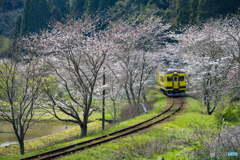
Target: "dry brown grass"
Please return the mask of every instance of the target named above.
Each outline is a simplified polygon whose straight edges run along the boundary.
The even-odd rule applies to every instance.
[[[145,113],[145,112],[141,104],[138,104],[140,105],[130,107],[130,106],[123,107],[119,120],[120,122],[125,121],[127,120],[135,117]],[[149,103],[145,103],[144,105],[147,111],[150,111],[153,107],[153,103],[151,102],[147,102]]]

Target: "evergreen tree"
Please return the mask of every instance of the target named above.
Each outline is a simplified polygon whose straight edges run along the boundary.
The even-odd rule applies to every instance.
[[[38,19],[38,23],[35,24],[39,24],[36,26],[36,30],[37,32],[42,29],[47,27],[47,22],[49,21],[50,13],[49,7],[46,0],[39,0],[39,4],[37,6],[36,11],[37,9],[36,19]]]
[[[197,19],[200,20],[204,20],[208,18],[212,17],[216,18],[220,16],[224,16],[230,13],[235,13],[240,5],[240,1],[232,0],[210,0],[212,1],[206,0],[199,0],[198,11]]]
[[[198,6],[199,0],[189,0],[190,15],[189,20],[190,23],[193,24],[197,21],[198,10]]]
[[[189,23],[190,19],[190,14],[189,10],[190,12],[189,4],[188,0],[179,0],[177,10],[178,15],[177,18],[177,24],[180,24],[185,25]]]
[[[36,32],[38,29],[42,22],[40,21],[42,21],[41,16],[41,12],[43,11],[40,11],[40,5],[39,5],[41,0],[32,0],[32,7],[31,11],[32,9],[31,13],[33,14],[32,21],[34,28],[30,31],[32,32]]]
[[[74,0],[73,3],[73,13],[75,16],[75,17],[79,18],[83,13],[84,12],[85,0]]]
[[[37,7],[39,3],[39,0],[31,0],[30,3],[30,9],[29,13],[30,19],[29,23],[28,32],[31,33],[36,31],[37,15],[38,12]]]
[[[29,33],[38,32],[47,26],[46,24],[50,17],[49,10],[49,8],[46,0],[26,0],[26,1],[23,13],[21,27],[21,36],[23,36]]]
[[[65,0],[55,0],[55,5],[56,3],[57,9],[58,7],[61,14],[61,16],[63,16],[67,14],[69,14],[69,1]]]
[[[159,9],[163,9],[164,10],[168,8],[168,3],[164,0],[149,0],[148,2],[148,6],[154,5],[155,4]]]
[[[140,4],[147,5],[149,0],[135,0],[135,2],[133,3],[140,5]]]
[[[16,20],[14,31],[14,39],[16,39],[20,36],[21,26],[22,19],[22,15],[19,15]]]
[[[116,2],[119,0],[100,0],[98,6],[99,4],[98,11],[101,11],[108,8],[109,7],[113,6],[115,3]]]
[[[62,8],[64,8],[64,5],[63,7],[61,2],[60,4],[61,4],[59,7],[59,1],[57,0],[52,0],[50,1],[49,2],[49,10],[51,17],[59,21],[60,21],[62,17],[62,13],[61,12]],[[65,2],[64,3],[65,5]]]
[[[94,14],[97,10],[99,6],[100,5],[98,4],[103,2],[98,2],[103,0],[86,0],[85,7],[84,7],[86,11],[87,14]]]
[[[224,15],[227,15],[229,13],[236,13],[238,9],[240,6],[240,1],[239,0],[235,1],[237,0],[224,0],[223,6],[225,6],[224,13]]]
[[[210,0],[212,1],[206,0],[199,0],[198,10],[198,14],[197,19],[200,21],[204,20],[211,17],[217,17],[215,16],[219,15],[220,10],[219,6],[220,8],[220,2],[222,1],[216,0]]]
[[[29,28],[31,23],[30,24],[31,20],[31,15],[30,11],[31,7],[31,0],[26,0],[24,7],[22,19],[21,28],[21,34],[19,35],[23,36],[27,33],[29,32]]]

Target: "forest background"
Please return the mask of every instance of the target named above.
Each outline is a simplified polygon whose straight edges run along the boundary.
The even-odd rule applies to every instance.
[[[109,19],[112,21],[122,20],[132,22],[138,18],[138,21],[144,21],[144,19],[153,15],[163,17],[164,20],[172,25],[172,30],[177,30],[181,25],[194,24],[198,22],[201,22],[211,17],[216,18],[232,13],[236,13],[240,5],[240,1],[230,0],[210,0],[212,1],[204,0],[68,0],[0,0],[0,55],[4,56],[11,47],[14,40],[31,32],[38,32],[47,27],[48,22],[53,19],[60,21],[66,17],[66,15],[70,15],[75,18],[81,17],[84,13],[89,14],[97,14],[105,19]]]

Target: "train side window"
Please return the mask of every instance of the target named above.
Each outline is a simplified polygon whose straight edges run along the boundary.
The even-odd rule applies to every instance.
[[[161,76],[160,79],[161,77],[161,82],[164,82],[164,77]]]
[[[179,76],[179,81],[184,81],[184,76]]]
[[[170,82],[172,81],[172,77],[167,77],[167,81]]]

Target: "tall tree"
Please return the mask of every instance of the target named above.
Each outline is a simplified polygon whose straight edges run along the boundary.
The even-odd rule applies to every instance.
[[[112,28],[116,34],[113,35],[114,39],[118,46],[118,51],[115,55],[115,60],[113,64],[111,64],[119,77],[118,78],[121,85],[124,90],[127,100],[130,106],[134,107],[138,107],[142,95],[146,84],[150,80],[150,76],[158,65],[162,64],[163,62],[161,58],[165,56],[165,54],[161,52],[162,48],[173,35],[169,29],[170,25],[168,24],[164,25],[161,21],[161,18],[156,18],[152,17],[142,23],[138,24],[134,23],[133,24],[129,24],[122,22],[117,24]]]
[[[164,10],[168,8],[168,3],[164,0],[149,0],[148,3],[149,8],[151,5],[156,5],[159,9],[163,9]]]
[[[22,15],[19,15],[17,18],[14,31],[14,39],[18,39],[16,38],[20,37],[21,25],[22,19]]]
[[[36,31],[38,32],[42,29],[47,27],[47,23],[49,20],[50,14],[49,7],[46,0],[39,0],[39,2],[36,7],[37,12],[35,20],[36,19],[39,21],[36,24]]]
[[[193,24],[197,21],[198,8],[199,0],[189,0],[190,16],[189,21],[192,25]]]
[[[49,10],[49,8],[46,0],[26,0],[24,9],[22,17],[21,30],[21,36],[24,36],[29,33],[38,32],[47,26],[46,24],[50,17]]]
[[[183,34],[179,40],[181,46],[182,44],[182,48],[178,55],[181,55],[184,63],[185,68],[191,76],[188,80],[190,82],[189,86],[191,86],[197,90],[202,101],[203,99],[206,106],[207,112],[210,116],[220,104],[220,101],[223,95],[225,95],[231,87],[231,79],[228,78],[232,67],[234,66],[234,60],[231,56],[231,45],[229,45],[228,39],[226,35],[222,34],[220,30],[215,27],[215,21],[210,21],[210,22],[203,24],[200,26],[193,26],[186,29]]]
[[[46,97],[46,102],[49,108],[47,109],[52,109],[51,114],[62,121],[68,121],[79,124],[81,131],[81,136],[87,136],[87,125],[89,116],[97,109],[92,104],[97,81],[102,67],[105,61],[115,48],[111,40],[111,35],[106,31],[96,31],[98,22],[98,19],[92,19],[89,17],[85,17],[76,21],[70,20],[63,24],[59,22],[56,23],[50,33],[48,31],[42,32],[40,37],[34,35],[29,39],[26,40],[30,46],[34,46],[37,52],[46,53],[46,62],[53,74],[57,75],[57,78],[49,81],[47,79],[43,87]],[[59,116],[57,110],[58,110],[72,118],[73,119],[66,119]],[[59,86],[59,90],[56,91],[54,87],[55,83]]]
[[[41,83],[41,68],[36,58],[29,53],[27,57],[20,53],[11,54],[11,59],[2,59],[0,65],[0,116],[6,121],[12,124],[13,129],[19,143],[20,151],[21,154],[24,154],[24,138],[29,128],[34,121],[33,118],[35,114],[35,111],[37,108],[36,104],[39,96],[39,91]],[[28,62],[25,60],[28,59]]]
[[[240,1],[230,0],[224,0],[222,4],[223,8],[223,14],[226,15],[230,13],[235,14],[236,14],[240,6]]]
[[[116,0],[110,0],[112,1],[106,0],[103,0],[99,1],[99,4],[98,11],[101,11],[105,9],[108,9],[108,7],[112,7],[115,3],[116,2],[118,1]]]
[[[185,25],[189,23],[190,17],[190,9],[188,0],[179,0],[177,10],[178,15],[177,18],[177,23],[180,24]]]
[[[135,2],[135,4],[139,4],[148,5],[146,4],[150,1],[148,0],[135,0],[134,4]]]
[[[99,7],[99,2],[100,4],[102,0],[98,1],[100,0],[86,0],[85,7],[86,13],[89,14],[95,14],[95,13]]]
[[[84,12],[85,1],[87,0],[74,0],[73,3],[73,11],[76,17],[80,17]]]
[[[240,80],[239,82],[240,77],[239,73],[240,67],[240,25],[239,27],[240,21],[240,15],[238,14],[234,14],[236,15],[231,15],[226,17],[226,18],[215,21],[214,26],[217,29],[221,31],[222,36],[226,36],[227,40],[228,41],[226,41],[229,46],[228,50],[225,51],[229,52],[229,54],[235,61],[235,68],[231,70],[232,74],[230,77],[234,77],[235,78],[235,82],[231,84],[231,87],[236,90],[235,91],[230,99],[235,98],[233,97],[239,96],[240,90]]]
[[[31,0],[26,0],[24,7],[24,9],[22,17],[21,30],[21,34],[19,35],[23,36],[29,32],[29,28],[30,28],[32,24],[31,25],[32,15],[33,15],[30,11],[32,6],[31,5]]]
[[[221,7],[222,1],[214,0],[210,1],[206,0],[199,0],[198,10],[198,14],[197,19],[201,21],[204,20],[206,20],[208,18],[213,17],[215,18],[221,14]]]

